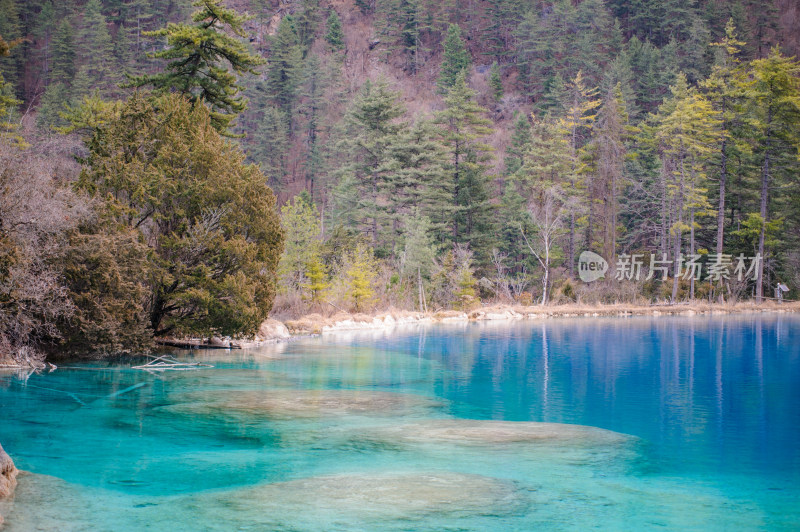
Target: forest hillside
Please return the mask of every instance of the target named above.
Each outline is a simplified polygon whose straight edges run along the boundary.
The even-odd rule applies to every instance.
[[[568,1],[474,0],[0,0],[2,149],[0,171],[0,350],[37,352],[44,346],[111,353],[148,345],[154,335],[251,334],[268,313],[286,317],[341,310],[470,308],[488,301],[536,303],[768,299],[779,293],[797,300],[800,283],[800,62],[800,10],[791,0],[596,0]],[[605,276],[586,280],[587,263],[604,269]]]

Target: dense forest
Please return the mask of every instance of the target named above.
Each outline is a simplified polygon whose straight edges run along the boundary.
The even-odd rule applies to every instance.
[[[0,351],[30,357],[44,350],[112,353],[146,348],[154,335],[251,335],[269,312],[285,316],[341,310],[470,308],[484,301],[533,303],[766,299],[781,282],[796,296],[800,283],[800,64],[793,57],[800,47],[800,13],[792,2],[739,0],[536,1],[506,0],[0,0],[0,244]],[[613,265],[643,256],[643,270],[663,269],[664,275],[621,276],[586,284],[578,280],[578,256],[590,249]],[[748,276],[735,275],[736,257],[748,257]]]

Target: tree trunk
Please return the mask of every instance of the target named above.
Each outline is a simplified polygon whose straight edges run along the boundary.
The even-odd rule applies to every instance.
[[[574,209],[571,209],[570,216],[570,226],[568,248],[568,255],[569,267],[568,269],[570,278],[574,278],[575,274],[574,267],[574,255],[575,251],[574,247],[575,233],[575,218]]]
[[[542,301],[541,305],[543,306],[547,303],[548,295],[549,274],[550,254],[549,247],[549,243],[546,243],[545,248],[545,263],[543,283],[543,292]]]
[[[419,267],[418,268],[418,283],[419,307],[421,312],[424,312],[424,301],[423,297],[422,286],[421,271]]]
[[[690,255],[694,256],[695,252],[695,229],[694,225],[695,217],[694,208],[692,208],[690,215]],[[695,295],[695,276],[693,271],[692,273],[690,283],[690,300],[694,301]]]
[[[770,161],[771,133],[771,129],[772,109],[770,104],[767,117],[767,129],[765,137],[765,153],[762,171],[761,188],[760,214],[762,221],[761,229],[759,234],[758,253],[758,265],[757,272],[758,278],[756,284],[756,303],[761,303],[763,298],[763,290],[765,242],[765,234],[768,210],[768,200]]]
[[[723,140],[721,150],[721,162],[719,184],[719,197],[717,222],[716,253],[719,254],[723,253],[724,233],[725,203],[725,193],[727,174],[726,168],[727,162],[726,140]]]
[[[660,238],[661,250],[663,255],[667,255],[669,251],[668,232],[667,196],[666,175],[667,169],[663,166],[667,163],[663,163],[660,177],[661,193],[661,215]]]
[[[674,257],[675,265],[673,275],[673,285],[671,297],[671,301],[674,305],[676,301],[678,293],[681,261],[680,260],[682,233],[682,222],[684,191],[684,161],[681,157],[680,168],[680,180],[676,205],[677,217],[675,225],[677,229],[674,233]]]

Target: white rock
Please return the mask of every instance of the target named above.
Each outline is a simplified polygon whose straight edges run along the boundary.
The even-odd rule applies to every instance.
[[[258,336],[264,340],[287,340],[291,335],[287,327],[280,321],[273,319],[267,319],[259,326]]]

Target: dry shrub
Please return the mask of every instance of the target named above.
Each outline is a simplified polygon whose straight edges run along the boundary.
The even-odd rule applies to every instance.
[[[643,283],[629,281],[616,281],[608,280],[589,283],[577,282],[575,289],[576,301],[582,304],[598,305],[601,304],[649,304],[649,299],[642,294]]]
[[[74,193],[71,188],[59,182],[56,176],[67,173],[58,157],[41,155],[49,151],[45,145],[41,150],[34,147],[24,151],[3,143],[0,147],[0,354],[22,364],[37,363],[43,359],[40,349],[44,343],[60,337],[56,323],[67,318],[75,311],[62,278],[58,262],[69,232],[92,215],[88,201]]]

